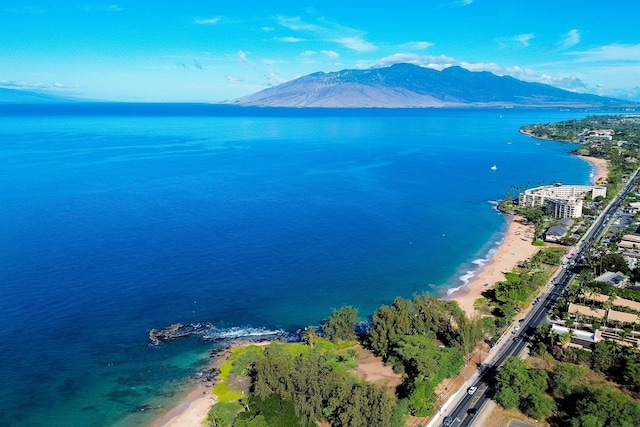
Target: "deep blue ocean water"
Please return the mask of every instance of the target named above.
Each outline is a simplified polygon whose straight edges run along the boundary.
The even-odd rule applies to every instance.
[[[591,170],[589,164],[568,154],[575,145],[535,140],[517,133],[520,125],[584,117],[588,112],[541,110],[266,110],[210,106],[109,104],[91,107],[73,104],[64,106],[0,106],[0,366],[0,426],[78,426],[144,425],[163,411],[140,411],[141,405],[172,405],[184,381],[206,362],[213,344],[199,336],[155,347],[148,344],[148,330],[178,322],[211,322],[219,331],[295,329],[321,322],[333,309],[349,303],[366,316],[395,297],[427,291],[443,295],[486,258],[503,237],[506,222],[489,201],[502,198],[511,185],[560,182],[588,184]]]

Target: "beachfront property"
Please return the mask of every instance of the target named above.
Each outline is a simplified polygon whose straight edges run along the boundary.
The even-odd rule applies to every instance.
[[[574,221],[568,218],[564,218],[559,220],[557,224],[551,227],[545,231],[543,236],[545,241],[555,243],[560,243],[565,236],[572,225],[573,225]]]
[[[588,130],[584,132],[579,136],[579,140],[581,143],[592,142],[597,142],[595,143],[610,141],[613,139],[614,131],[613,129],[597,129],[595,130]]]
[[[544,234],[544,241],[548,242],[557,243],[561,242],[563,237],[567,234],[567,228],[560,225],[556,225],[549,228]]]
[[[559,183],[557,184],[537,187],[526,190],[518,196],[518,205],[523,206],[542,207],[546,209],[548,214],[552,215],[556,218],[578,218],[582,216],[583,200],[590,193],[591,197],[595,198],[599,196],[606,197],[606,187],[602,186],[566,185]]]

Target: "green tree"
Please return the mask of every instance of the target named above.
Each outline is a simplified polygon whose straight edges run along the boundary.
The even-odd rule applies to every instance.
[[[506,410],[517,408],[520,403],[520,399],[517,393],[510,387],[506,386],[502,386],[497,392],[495,396],[496,401],[502,405]]]
[[[586,368],[570,363],[559,363],[554,369],[551,376],[551,389],[555,397],[563,398],[573,393],[575,387],[576,381],[586,375]]]
[[[496,376],[496,384],[497,388],[496,399],[506,409],[517,407],[531,417],[538,419],[542,419],[550,416],[555,407],[553,400],[544,393],[548,387],[548,376],[545,370],[528,369],[525,361],[517,357],[508,357],[499,370]]]
[[[601,273],[605,271],[610,271],[615,272],[619,271],[625,274],[630,273],[630,269],[627,263],[621,255],[616,253],[606,253],[601,258],[602,267],[603,271]]]
[[[355,328],[359,320],[357,308],[356,309],[351,306],[345,306],[333,310],[333,314],[329,318],[327,322],[324,326],[325,334],[326,332],[328,338],[333,341],[338,340],[345,340],[353,338],[355,335]]]
[[[307,345],[311,347],[315,346],[314,345],[314,342],[317,336],[317,331],[316,327],[312,326],[308,326],[304,331],[302,341]]]

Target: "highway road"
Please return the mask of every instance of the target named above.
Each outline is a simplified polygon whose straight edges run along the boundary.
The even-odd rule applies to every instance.
[[[502,342],[494,347],[488,363],[483,364],[477,379],[471,386],[477,387],[477,391],[472,395],[465,393],[458,403],[448,414],[449,427],[470,426],[473,422],[476,414],[480,412],[484,406],[493,395],[491,386],[497,370],[507,357],[520,354],[527,344],[528,338],[534,334],[537,327],[545,322],[548,312],[555,304],[567,287],[574,275],[570,268],[562,268],[550,283],[554,284],[533,308],[521,323],[520,329],[513,334],[506,334]],[[570,257],[571,263],[584,258],[594,242],[598,241],[607,229],[612,217],[618,210],[638,177],[638,171],[636,171],[621,192],[614,198],[593,223],[582,238],[575,246],[574,256]]]

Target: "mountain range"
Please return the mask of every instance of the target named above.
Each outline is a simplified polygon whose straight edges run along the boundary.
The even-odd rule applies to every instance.
[[[56,95],[46,93],[32,90],[20,89],[4,88],[0,87],[0,103],[5,104],[30,104],[53,103],[62,103],[78,101],[78,99]]]
[[[589,94],[575,93],[544,84],[527,82],[508,76],[498,76],[489,72],[474,72],[455,66],[440,71],[405,63],[387,67],[362,70],[350,69],[328,73],[320,72],[301,77],[238,99],[223,103],[242,106],[275,107],[358,108],[456,108],[496,108],[513,107],[530,108],[547,107],[570,108],[639,108],[639,103]],[[96,100],[67,97],[36,91],[0,87],[0,104],[26,104],[91,102]]]
[[[585,108],[622,107],[634,104],[633,102],[587,94],[575,93],[544,84],[527,82],[508,76],[498,76],[489,72],[473,72],[457,66],[447,68],[440,71],[405,63],[383,68],[360,70],[351,69],[328,73],[321,72],[307,75],[238,99],[229,103],[246,106],[284,107],[365,108],[458,107],[552,107]]]

